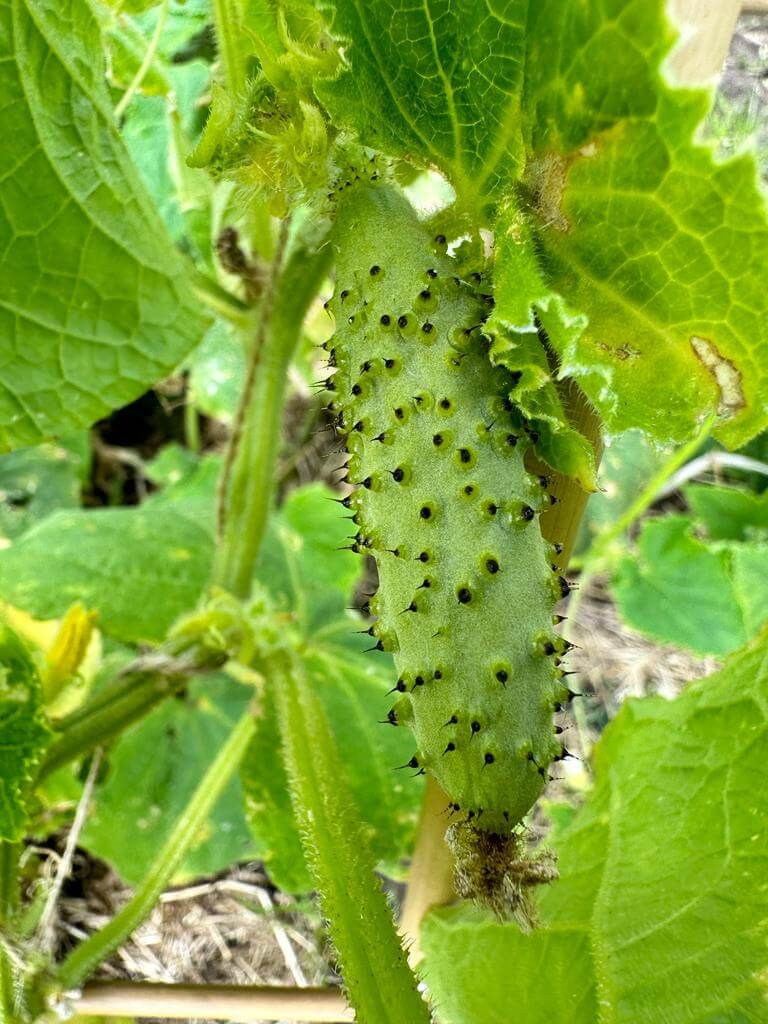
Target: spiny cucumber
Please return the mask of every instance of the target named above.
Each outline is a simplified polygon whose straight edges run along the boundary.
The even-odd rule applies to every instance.
[[[398,674],[389,722],[412,728],[418,748],[406,767],[433,773],[450,798],[450,812],[480,831],[508,836],[535,802],[547,780],[549,764],[563,754],[553,716],[570,695],[558,663],[569,644],[554,633],[554,606],[569,587],[552,567],[554,551],[541,536],[537,516],[551,504],[546,478],[529,476],[523,462],[531,431],[509,397],[514,385],[508,371],[490,366],[483,326],[491,302],[481,274],[463,277],[442,236],[432,237],[402,193],[392,185],[363,176],[339,197],[335,230],[336,290],[328,305],[336,320],[335,335],[325,344],[336,371],[327,383],[349,453],[348,476],[357,489],[344,501],[358,526],[352,547],[375,557],[380,588],[370,604],[376,648],[393,652]]]

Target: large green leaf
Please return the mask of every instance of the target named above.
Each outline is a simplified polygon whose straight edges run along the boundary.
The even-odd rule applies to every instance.
[[[24,837],[26,822],[26,801],[33,778],[35,768],[46,748],[51,734],[42,711],[41,687],[37,671],[27,650],[13,631],[6,626],[0,626],[0,841],[16,841]]]
[[[140,182],[113,123],[105,82],[98,27],[85,0],[48,5],[17,0],[4,0],[0,6],[2,49],[0,56],[0,129],[4,141],[3,204],[0,216],[0,354],[3,382],[0,391],[0,437],[5,445],[27,444],[89,423],[108,410],[126,402],[173,368],[201,337],[206,323],[192,294],[186,265],[174,248]]]
[[[550,294],[530,296],[562,362],[562,373],[576,376],[612,431],[640,426],[658,440],[681,439],[693,433],[697,420],[716,408],[721,415],[720,437],[737,447],[766,425],[768,382],[766,294],[763,269],[768,261],[768,222],[753,159],[747,155],[725,163],[716,162],[711,149],[693,141],[709,104],[707,93],[672,89],[660,69],[673,41],[661,0],[622,0],[582,5],[560,0],[543,0],[529,7],[525,105],[531,152],[525,179],[535,226],[534,238]],[[499,260],[516,244],[501,222]],[[581,317],[575,322],[565,305]]]
[[[364,143],[390,154],[415,158],[425,164],[434,164],[444,171],[464,199],[482,202],[483,196],[500,191],[518,175],[523,161],[522,129],[520,113],[527,0],[507,0],[501,3],[480,3],[470,0],[449,3],[442,0],[412,4],[396,0],[368,4],[362,0],[335,0],[334,33],[342,39],[350,67],[333,82],[318,84],[317,91],[340,125],[356,129]]]
[[[768,812],[768,631],[731,658],[720,673],[694,683],[675,701],[652,698],[628,702],[596,748],[596,788],[558,843],[561,879],[542,894],[541,911],[547,929],[526,937],[512,924],[500,925],[447,909],[429,917],[422,932],[427,955],[426,975],[446,1024],[503,1024],[519,990],[531,1015],[520,1019],[568,1024],[753,1024],[765,1020],[765,952],[768,939],[768,852],[761,827]],[[478,997],[477,974],[482,971],[482,998]],[[484,968],[490,957],[497,970]]]
[[[123,735],[109,752],[109,771],[96,793],[80,843],[93,853],[111,864],[128,884],[140,883],[211,762],[213,753],[220,748],[252,696],[251,690],[224,676],[209,676],[191,682],[185,695],[166,702]],[[229,782],[204,829],[199,833],[179,872],[178,879],[212,874],[253,854],[243,811],[243,799],[239,780],[236,775]]]
[[[768,543],[708,543],[693,535],[691,519],[681,516],[671,516],[644,523],[636,555],[626,555],[619,565],[612,585],[623,617],[632,627],[661,641],[687,647],[701,654],[726,654],[743,645],[768,618]]]
[[[589,3],[549,0],[449,4],[435,0],[416,5],[335,0],[334,30],[342,37],[348,70],[316,88],[340,124],[356,129],[363,141],[389,153],[440,167],[455,186],[460,202],[477,210],[489,202],[494,206],[497,346],[504,327],[526,334],[542,325],[560,362],[560,374],[577,378],[612,433],[638,426],[658,441],[681,440],[694,434],[699,420],[717,409],[719,435],[730,447],[742,444],[768,423],[768,297],[763,270],[768,261],[768,220],[751,155],[719,163],[710,147],[693,140],[710,103],[706,92],[674,90],[661,69],[674,40],[662,0],[607,0]],[[524,374],[518,398],[536,416],[537,405],[551,433],[549,459],[559,468],[583,477],[586,453],[566,430],[551,381],[543,373],[535,334],[512,346],[502,337],[496,357]]]
[[[99,626],[109,635],[127,642],[160,641],[175,618],[194,606],[208,578],[213,550],[211,535],[181,507],[147,505],[134,508],[58,511],[33,527],[9,547],[0,551],[0,590],[6,600],[39,618],[58,618],[75,600],[99,612]]]

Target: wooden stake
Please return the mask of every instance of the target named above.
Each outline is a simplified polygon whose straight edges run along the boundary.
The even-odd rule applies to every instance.
[[[751,6],[738,0],[669,0],[668,8],[671,21],[681,30],[682,38],[670,57],[669,65],[674,80],[680,84],[691,86],[712,84],[721,71],[741,8]]]
[[[342,993],[336,989],[224,985],[198,985],[97,981],[86,984],[81,995],[72,998],[70,1005],[77,1015],[101,1017],[150,1017],[177,1020],[203,1019],[242,1022],[288,1020],[313,1024],[344,1024],[355,1021],[354,1012],[348,1007]]]
[[[414,966],[421,960],[420,931],[421,921],[432,908],[451,902],[454,897],[453,876],[453,860],[444,838],[448,824],[445,812],[449,799],[434,777],[429,775],[426,781],[424,796],[401,921],[400,930],[406,940],[410,964]]]

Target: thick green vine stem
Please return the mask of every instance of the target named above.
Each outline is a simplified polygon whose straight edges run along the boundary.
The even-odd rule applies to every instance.
[[[322,705],[308,685],[299,661],[288,652],[273,656],[266,674],[276,693],[284,755],[290,779],[292,800],[300,823],[305,851],[320,895],[323,912],[328,919],[331,937],[339,956],[346,988],[360,1024],[425,1024],[430,1020],[429,1010],[419,994],[394,925],[391,911],[375,874],[375,862],[349,790],[345,783],[342,764]]]
[[[217,47],[223,80],[233,97],[241,97],[245,90],[247,69],[246,58],[249,51],[248,34],[245,29],[244,4],[243,0],[213,0],[211,7],[215,24]]]
[[[329,385],[347,439],[350,481],[358,488],[346,502],[359,529],[354,547],[372,554],[378,565],[380,589],[371,606],[377,648],[393,652],[398,673],[389,722],[413,729],[417,750],[404,768],[433,773],[449,796],[447,810],[460,826],[453,829],[460,885],[501,912],[522,908],[521,887],[552,878],[552,865],[535,865],[521,857],[515,829],[547,783],[549,764],[564,754],[553,717],[571,697],[560,665],[569,645],[555,633],[554,605],[570,589],[553,564],[559,550],[543,540],[538,519],[552,504],[548,477],[528,474],[523,457],[537,436],[511,400],[515,381],[505,369],[491,367],[483,327],[490,305],[488,272],[479,259],[467,264],[448,256],[445,236],[430,234],[403,195],[372,173],[341,198],[335,233],[337,289],[330,303],[337,329],[327,346],[336,372]]]
[[[103,928],[74,949],[60,966],[56,975],[56,988],[63,993],[80,985],[96,967],[114,952],[149,914],[161,893],[170,881],[199,832],[228,781],[236,769],[253,734],[254,718],[248,711],[238,722],[199,784],[188,805],[182,813],[144,880],[126,906]]]
[[[279,450],[287,371],[300,337],[303,320],[328,268],[331,250],[322,240],[323,225],[298,218],[290,236],[286,221],[262,302],[259,324],[249,355],[248,373],[234,427],[220,492],[220,533],[214,574],[215,582],[243,600],[250,594],[253,571],[264,535],[273,493],[274,472]]]

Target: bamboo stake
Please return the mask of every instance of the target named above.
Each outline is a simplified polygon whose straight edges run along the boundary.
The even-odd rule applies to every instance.
[[[670,57],[669,65],[675,81],[688,86],[710,84],[719,75],[726,57],[741,6],[753,8],[753,3],[742,5],[741,0],[669,0],[668,9],[671,20],[681,30],[682,38]],[[768,2],[762,8],[768,11]]]
[[[81,994],[72,996],[70,1006],[78,1015],[100,1017],[150,1017],[177,1020],[203,1019],[242,1022],[288,1020],[313,1024],[344,1024],[355,1021],[354,1012],[348,1007],[341,992],[330,988],[305,988],[257,986],[164,984],[158,983],[95,981],[86,985]]]

